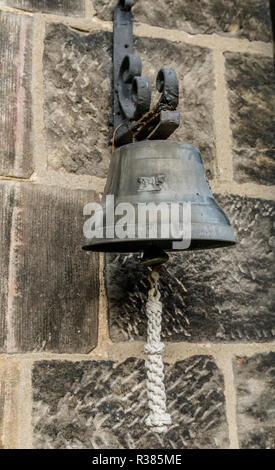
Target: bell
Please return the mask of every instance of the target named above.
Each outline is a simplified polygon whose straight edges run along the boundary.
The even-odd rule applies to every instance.
[[[153,203],[157,206],[163,203],[169,205],[177,203],[179,207],[187,204],[190,208],[190,240],[186,250],[205,249],[227,246],[235,243],[235,237],[227,217],[215,201],[207,180],[199,150],[192,145],[182,142],[177,142],[166,140],[148,140],[129,144],[116,149],[112,156],[107,182],[101,204],[102,211],[97,218],[96,236],[92,236],[86,230],[83,249],[93,251],[123,253],[130,252],[144,252],[148,254],[152,250],[154,260],[166,260],[162,250],[169,251],[175,251],[175,243],[182,238],[177,234],[166,230],[171,220],[171,216],[166,214],[168,218],[163,220],[158,213],[152,228],[152,223],[147,217],[139,220],[138,216],[140,208]],[[127,217],[123,217],[128,206],[132,208]],[[183,226],[185,221],[183,216],[179,216],[179,223]],[[161,224],[164,224],[164,236],[160,235]],[[124,233],[125,220],[128,224],[128,232]],[[161,250],[159,254],[154,250]]]

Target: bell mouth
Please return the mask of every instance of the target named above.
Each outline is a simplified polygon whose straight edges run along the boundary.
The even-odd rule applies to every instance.
[[[213,249],[234,246],[236,242],[233,240],[214,240],[192,239],[188,248],[181,250],[173,248],[173,242],[178,242],[181,240],[161,239],[143,239],[124,241],[116,239],[107,242],[98,242],[91,244],[88,243],[81,248],[86,251],[113,253],[134,253],[143,252],[151,247],[157,247],[165,251],[172,252]]]

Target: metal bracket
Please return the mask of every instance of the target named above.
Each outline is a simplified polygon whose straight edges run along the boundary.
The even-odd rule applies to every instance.
[[[167,139],[179,125],[179,113],[174,111],[178,104],[178,81],[176,73],[173,69],[162,68],[157,75],[156,86],[161,95],[158,104],[150,112],[151,98],[151,86],[150,79],[142,76],[142,65],[141,58],[133,53],[133,16],[131,10],[135,0],[120,0],[114,11],[114,54],[113,58],[114,68],[114,143],[116,147],[138,140],[149,139]]]
[[[117,128],[125,118],[119,102],[118,93],[118,82],[121,65],[124,58],[127,53],[133,54],[133,17],[131,10],[134,0],[120,0],[114,11],[113,54],[114,78],[114,128]]]

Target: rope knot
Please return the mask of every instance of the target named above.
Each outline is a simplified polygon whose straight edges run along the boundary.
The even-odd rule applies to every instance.
[[[146,424],[149,426],[167,426],[171,424],[172,423],[170,414],[166,413],[162,413],[161,415],[156,415],[158,414],[153,415],[149,415],[146,419]]]
[[[155,342],[150,344],[145,344],[144,349],[145,353],[147,354],[154,355],[158,354],[161,355],[164,351],[165,346],[163,343],[159,342]]]

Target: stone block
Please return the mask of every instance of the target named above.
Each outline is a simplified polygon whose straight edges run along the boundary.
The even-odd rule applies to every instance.
[[[163,309],[162,338],[166,341],[217,342],[263,342],[275,340],[274,291],[273,287],[274,277],[274,202],[236,196],[216,196],[217,201],[227,214],[235,232],[237,243],[234,247],[202,251],[174,253],[170,255],[170,259],[164,266],[160,284]],[[147,322],[145,308],[149,284],[147,280],[148,270],[139,264],[139,255],[110,255],[106,255],[106,283],[109,308],[109,327],[112,340],[116,342],[145,339]]]
[[[275,449],[275,412],[274,408],[275,396],[275,352],[256,354],[251,357],[237,357],[234,361],[234,372],[237,391],[237,417],[239,440],[241,448],[256,449]]]
[[[112,117],[112,38],[111,34],[101,32],[89,34],[74,31],[66,26],[57,24],[52,24],[47,27],[45,40],[44,65],[45,114],[46,142],[48,153],[48,164],[55,169],[64,169],[68,172],[106,177],[111,153]]]
[[[32,98],[31,94],[32,74],[32,18],[24,15],[18,15],[7,12],[0,11],[0,74],[1,78],[0,97],[0,175],[28,178],[33,172],[32,152],[33,154],[32,135]]]
[[[274,99],[275,89],[274,66],[273,59],[249,54],[226,53],[226,78],[229,89],[228,93],[230,105],[230,118],[233,137],[233,154],[234,176],[235,181],[242,183],[251,182],[266,185],[274,185],[275,178],[274,147]]]
[[[225,413],[224,385],[222,375],[210,356],[195,356],[165,367],[165,380],[168,410],[171,414],[173,423],[164,435],[155,434],[146,427],[145,420],[148,410],[145,380],[146,374],[143,361],[133,357],[120,364],[109,361],[89,361],[75,362],[47,361],[35,362],[33,370],[33,407],[34,447],[39,448],[137,449],[148,449],[223,448],[228,447],[228,434]]]
[[[98,283],[98,255],[81,251],[84,204],[97,200],[97,196],[93,191],[69,190],[52,186],[33,185],[27,183],[1,182],[0,186],[5,198],[9,198],[10,204],[6,210],[7,225],[4,221],[0,232],[3,236],[1,254],[3,250],[8,254],[3,259],[5,277],[1,281],[3,296],[1,313],[2,321],[4,351],[9,352],[45,351],[75,353],[87,353],[97,345]]]
[[[18,365],[6,360],[1,360],[0,363],[0,449],[12,449],[16,448],[18,431],[17,429],[18,423],[18,406],[17,401],[19,377],[19,370]]]
[[[9,248],[11,243],[10,236],[11,238],[12,212],[13,185],[1,183],[0,186],[0,243],[0,270],[1,274],[0,279],[0,351],[3,351],[6,337],[7,335],[7,318],[6,314],[8,307],[8,300],[9,286],[8,282],[9,274],[9,264],[10,252]]]
[[[159,0],[155,3],[150,0],[135,0],[135,4],[133,10],[135,21],[149,24],[154,26],[178,30],[182,30],[190,34],[210,34],[214,33],[229,37],[243,38],[251,40],[267,41],[271,41],[271,25],[269,0],[244,0],[241,2],[234,0],[195,0],[191,2],[188,0],[175,0],[171,3],[166,0]],[[97,14],[99,18],[106,20],[112,20],[112,12],[117,3],[117,0],[91,0]]]
[[[52,14],[68,16],[75,16],[77,17],[85,15],[85,0],[0,0],[0,5],[16,8],[22,10],[33,12],[51,13]]]

